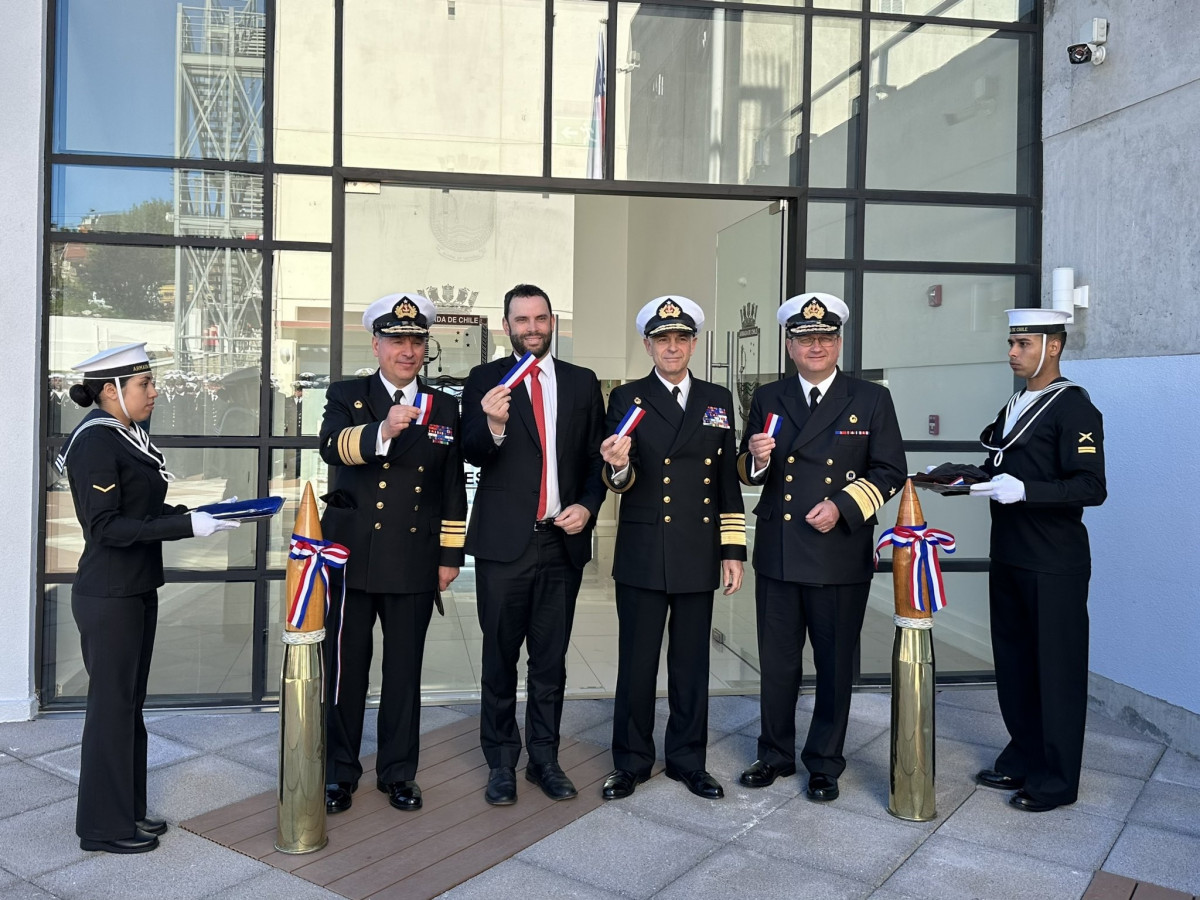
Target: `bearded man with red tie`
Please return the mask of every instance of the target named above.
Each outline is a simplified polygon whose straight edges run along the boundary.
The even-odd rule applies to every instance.
[[[494,806],[517,802],[516,771],[522,748],[516,717],[517,667],[522,643],[527,646],[526,777],[554,801],[576,797],[576,789],[558,764],[559,730],[566,679],[565,660],[583,568],[591,558],[591,531],[605,494],[600,453],[604,415],[600,385],[593,371],[554,358],[550,352],[555,320],[547,294],[535,286],[521,283],[505,294],[503,327],[515,354],[473,368],[463,394],[463,449],[466,460],[482,469],[467,533],[466,552],[475,557],[478,613],[483,636],[481,686],[481,745],[490,770],[485,799]],[[512,379],[505,378],[528,352],[530,357]]]

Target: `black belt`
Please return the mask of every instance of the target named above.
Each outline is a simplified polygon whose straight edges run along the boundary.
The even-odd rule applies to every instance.
[[[533,531],[536,533],[541,533],[550,532],[555,526],[555,520],[551,518],[550,519],[538,520],[534,521]]]

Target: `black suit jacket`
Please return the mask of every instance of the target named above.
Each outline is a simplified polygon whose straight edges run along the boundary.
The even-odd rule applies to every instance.
[[[482,469],[467,533],[466,549],[471,556],[506,563],[517,559],[528,546],[537,512],[541,473],[541,447],[528,391],[519,383],[512,391],[504,441],[496,446],[481,405],[483,395],[496,386],[516,361],[511,355],[472,368],[463,395],[463,450],[466,460]],[[554,363],[557,392],[556,440],[559,492],[563,508],[578,502],[592,513],[587,525],[578,535],[565,535],[566,547],[573,565],[582,568],[591,558],[591,535],[605,492],[600,473],[603,463],[599,452],[604,418],[603,402],[598,381],[593,371],[555,358]]]
[[[746,558],[745,515],[736,466],[733,426],[734,407],[730,392],[723,387],[693,378],[680,425],[677,403],[653,370],[647,377],[617,387],[611,392],[605,434],[615,433],[622,418],[634,404],[647,411],[631,436],[630,476],[620,485],[614,484],[607,465],[604,474],[606,484],[622,496],[612,575],[617,582],[673,594],[712,591],[720,584],[720,560]]]
[[[379,427],[393,403],[376,370],[372,375],[334,383],[328,390],[320,437],[320,454],[330,467],[329,486],[322,523],[324,538],[347,546],[351,553],[345,571],[346,587],[376,593],[417,593],[438,589],[438,566],[460,567],[464,560],[463,548],[467,505],[457,398],[431,388],[418,379],[419,391],[433,394],[430,422],[424,426],[413,423],[392,440],[385,457],[375,455]]]
[[[162,541],[191,537],[194,531],[185,507],[164,504],[168,486],[161,476],[157,465],[109,427],[94,425],[70,440],[67,472],[77,517],[82,527],[85,544],[75,580],[75,589],[85,595],[105,597],[133,596],[155,590],[163,584]],[[111,417],[100,410],[93,410],[83,421]]]
[[[798,376],[793,375],[755,390],[738,463],[739,474],[746,484],[765,484],[754,513],[757,517],[754,556],[755,571],[778,580],[807,584],[851,584],[869,581],[873,573],[873,528],[878,510],[906,481],[906,457],[890,391],[883,387],[838,372],[815,412],[810,415]],[[749,436],[761,432],[768,413],[781,415],[781,426],[767,471],[751,479],[753,461],[748,451]],[[841,519],[829,533],[821,534],[804,520],[809,511],[825,498],[834,501]]]

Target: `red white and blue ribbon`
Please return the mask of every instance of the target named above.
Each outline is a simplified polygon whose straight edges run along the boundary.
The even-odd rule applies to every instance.
[[[778,433],[781,427],[781,417],[775,413],[768,413],[762,433],[774,438]]]
[[[318,578],[325,586],[327,610],[329,605],[329,568],[344,569],[348,561],[349,551],[345,546],[329,541],[312,539],[293,534],[290,541],[289,559],[304,560],[300,581],[295,596],[289,599],[288,622],[293,628],[299,628],[302,624]],[[341,622],[344,618],[345,582],[343,578],[341,609],[343,614],[339,616],[338,654],[339,662],[337,680],[335,687],[335,704],[340,690],[340,652]]]
[[[422,392],[415,395],[414,406],[420,411],[414,424],[423,425],[428,424],[432,412],[433,398],[432,394]]]
[[[645,411],[641,406],[633,405],[627,412],[621,421],[616,431],[616,437],[624,437],[632,433],[645,415]]]
[[[878,566],[880,549],[889,545],[898,548],[908,547],[912,559],[910,593],[912,606],[920,612],[937,612],[946,606],[945,590],[937,552],[939,546],[947,553],[954,553],[956,549],[955,537],[947,532],[932,528],[923,523],[918,526],[906,526],[898,525],[883,532],[875,548],[875,565]],[[923,598],[921,587],[926,586],[933,610],[927,610]]]
[[[530,370],[536,363],[536,359],[531,352],[526,352],[502,380],[500,384],[510,389],[528,375]]]

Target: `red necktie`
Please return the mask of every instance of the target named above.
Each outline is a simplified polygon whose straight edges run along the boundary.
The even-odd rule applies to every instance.
[[[542,388],[540,382],[540,367],[536,363],[531,368],[529,374],[531,381],[531,401],[539,438],[542,448],[542,461],[539,496],[536,519],[541,520],[546,517],[548,499],[547,494],[547,440]]]

